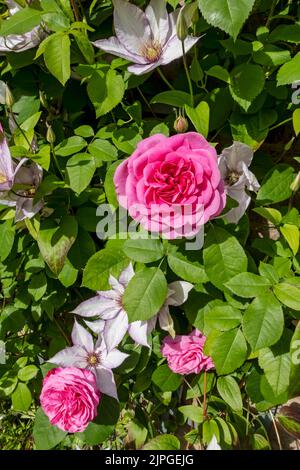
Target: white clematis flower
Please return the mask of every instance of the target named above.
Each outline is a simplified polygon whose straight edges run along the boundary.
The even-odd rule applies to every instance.
[[[151,0],[149,4],[144,12],[133,4],[123,0],[113,0],[114,8],[114,26],[116,35],[108,39],[99,40],[94,42],[95,46],[109,53],[126,59],[134,63],[127,69],[134,74],[139,75],[147,73],[159,66],[167,64],[182,56],[182,44],[176,34],[176,21],[179,11],[179,9],[170,14],[167,12],[165,0]],[[195,45],[199,38],[188,36],[184,42],[186,53]]]
[[[72,333],[73,346],[68,347],[54,355],[48,362],[64,367],[76,367],[90,370],[95,374],[98,387],[101,393],[108,395],[118,400],[117,390],[112,370],[120,365],[129,356],[116,349],[108,351],[103,337],[99,335],[95,345],[92,335],[79,324],[75,321]]]
[[[45,33],[40,26],[37,26],[30,31],[23,34],[17,34],[11,35],[4,37],[0,37],[0,53],[15,52],[22,52],[37,46],[45,36]],[[6,0],[5,2],[8,8],[9,17],[18,12],[21,8],[17,3],[12,0]]]
[[[215,435],[214,434],[211,440],[206,449],[207,450],[222,450],[219,444],[218,443]]]
[[[193,288],[193,284],[183,281],[172,282],[169,286],[169,290],[167,298],[159,313],[147,321],[137,321],[129,323],[127,314],[122,303],[122,299],[126,288],[135,273],[131,264],[122,272],[118,280],[112,276],[109,277],[109,282],[112,290],[102,291],[98,291],[96,296],[83,302],[71,312],[86,318],[93,317],[98,317],[96,321],[86,321],[86,323],[92,331],[103,334],[107,346],[109,350],[116,347],[122,340],[127,332],[134,341],[138,344],[149,347],[147,337],[155,327],[158,318],[161,328],[169,332],[175,336],[172,319],[169,312],[169,305],[178,306],[184,303],[187,299],[189,291]]]
[[[251,201],[251,197],[247,194],[246,189],[257,192],[259,190],[260,186],[254,174],[249,170],[253,157],[253,150],[247,145],[240,142],[234,142],[232,146],[224,149],[219,158],[219,168],[223,179],[225,183],[225,188],[229,196],[233,199],[238,202],[238,207],[232,208],[224,216],[229,223],[237,223],[245,213]]]

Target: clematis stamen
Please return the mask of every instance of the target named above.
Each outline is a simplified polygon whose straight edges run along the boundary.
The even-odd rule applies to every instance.
[[[242,174],[235,171],[233,171],[228,174],[226,179],[225,181],[227,185],[231,186],[235,184],[235,183],[239,181],[241,175]]]
[[[96,366],[100,364],[101,360],[101,359],[100,355],[94,352],[89,354],[88,353],[87,360],[86,358],[88,364],[91,366]]]
[[[159,58],[162,52],[162,50],[161,46],[158,41],[154,41],[144,45],[141,50],[141,54],[145,59],[151,63],[156,62]]]

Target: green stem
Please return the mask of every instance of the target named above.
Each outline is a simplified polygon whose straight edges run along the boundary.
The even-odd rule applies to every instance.
[[[152,109],[152,108],[149,102],[143,93],[139,86],[138,85],[137,89],[141,97],[145,103],[149,110],[155,119],[157,117]]]
[[[265,26],[266,26],[268,29],[272,20],[272,18],[274,14],[274,13],[278,0],[273,0],[273,1],[267,21]]]
[[[174,87],[172,85],[167,79],[160,68],[159,66],[157,69],[157,70],[160,76],[167,86],[172,90],[174,90]]]
[[[14,123],[25,139],[29,147],[29,151],[32,152],[33,152],[32,145],[29,140],[24,131],[19,124],[16,119],[14,114],[11,107],[10,109],[9,107],[9,114],[10,114],[12,118]]]
[[[186,54],[185,50],[184,41],[182,41],[182,42],[183,62],[188,82],[190,92],[191,100],[191,106],[194,107],[194,97],[192,84],[190,76],[186,59]]]
[[[55,152],[53,143],[50,144],[50,145],[52,156],[53,154],[53,158],[56,166],[63,180],[64,178],[64,176],[61,169]]]

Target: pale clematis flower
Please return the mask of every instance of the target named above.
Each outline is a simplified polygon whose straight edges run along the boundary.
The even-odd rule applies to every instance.
[[[251,201],[251,197],[247,194],[246,189],[257,192],[259,190],[260,186],[254,174],[249,170],[253,157],[253,150],[247,145],[240,142],[234,142],[232,146],[224,149],[219,158],[219,168],[223,179],[225,183],[225,188],[228,195],[233,199],[238,202],[238,206],[231,209],[224,216],[229,223],[238,223],[238,222],[244,214]]]
[[[23,157],[17,164],[13,161],[4,135],[2,127],[0,123],[0,204],[7,206],[16,208],[15,221],[19,221],[33,217],[36,213],[40,211],[43,206],[43,201],[34,202],[34,198],[36,190],[42,180],[43,171],[41,167],[35,163],[32,163],[28,166],[23,165],[29,160]],[[21,189],[16,188],[21,185]]]
[[[121,365],[128,356],[128,354],[123,353],[116,349],[108,350],[104,339],[100,334],[94,346],[94,340],[91,334],[75,321],[71,335],[73,346],[64,349],[53,356],[48,362],[64,367],[76,367],[90,370],[95,374],[98,387],[101,393],[112,397],[118,400],[117,388],[112,370]]]
[[[122,340],[127,332],[132,339],[138,344],[149,347],[147,336],[154,330],[158,318],[162,330],[163,329],[175,336],[172,319],[168,309],[170,305],[177,306],[183,304],[187,299],[188,293],[194,286],[186,281],[178,281],[170,284],[167,298],[159,313],[147,321],[137,321],[129,323],[127,314],[122,303],[122,298],[129,282],[135,274],[131,262],[128,267],[122,272],[118,280],[112,276],[108,279],[112,289],[105,291],[98,291],[97,296],[83,302],[72,312],[83,317],[98,317],[97,321],[86,321],[86,323],[92,331],[103,334],[108,348],[109,349],[116,347]]]
[[[14,35],[10,35],[5,37],[0,37],[0,53],[15,52],[22,52],[37,46],[45,36],[45,33],[40,26],[37,26],[30,31],[23,34]],[[21,8],[15,1],[11,0],[6,0],[5,2],[8,8],[9,17],[13,15],[21,9]]]
[[[211,440],[206,449],[207,450],[222,450],[220,446],[217,441],[217,439],[215,435],[214,434]]]
[[[165,65],[179,58],[183,55],[181,42],[176,34],[176,20],[179,12],[179,8],[169,15],[167,11],[165,0],[151,0],[149,4],[144,12],[133,4],[123,0],[113,0],[114,8],[114,27],[116,35],[108,39],[99,40],[94,42],[95,46],[109,53],[127,59],[135,64],[128,67],[128,71],[140,76],[150,71],[161,65]],[[184,42],[186,53],[195,45],[199,38],[197,37],[188,36]]]

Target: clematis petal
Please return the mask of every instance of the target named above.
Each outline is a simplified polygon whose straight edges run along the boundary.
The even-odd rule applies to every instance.
[[[108,396],[110,396],[118,400],[117,388],[115,382],[114,375],[111,369],[107,369],[101,366],[98,366],[95,370],[96,378],[98,387],[101,392],[102,393]]]
[[[166,331],[173,337],[171,338],[175,338],[176,334],[174,328],[174,323],[172,318],[170,314],[168,306],[163,306],[158,315],[159,321],[160,326],[162,330]]]
[[[251,191],[257,191],[260,189],[260,185],[257,179],[254,174],[250,171],[244,162],[242,162],[243,173],[244,173],[246,181],[246,187]]]
[[[160,59],[157,61],[149,64],[143,65],[136,64],[128,66],[128,71],[136,75],[142,75],[151,71],[156,68],[161,64],[161,60]]]
[[[14,176],[14,169],[13,162],[11,157],[9,148],[7,144],[1,124],[0,125],[0,157],[1,155],[0,162],[0,191],[5,191],[11,189],[13,184]]]
[[[101,301],[99,297],[100,296],[96,296],[84,301],[81,303],[73,310],[71,312],[83,317],[91,317],[101,315],[102,311],[106,309],[107,307],[107,303],[109,303],[109,306],[113,305],[113,301],[110,300],[106,303]]]
[[[124,0],[113,0],[114,8],[114,26],[118,40],[124,45],[129,52],[140,55],[141,49],[151,38],[151,31],[148,19],[143,11],[134,5]]]
[[[99,334],[103,332],[105,325],[105,321],[101,319],[100,320],[90,321],[84,321],[86,325],[90,328],[90,330],[99,335]]]
[[[224,164],[231,171],[241,171],[241,162],[244,162],[247,167],[249,167],[252,161],[253,157],[253,150],[247,145],[240,142],[234,142],[233,145],[227,148],[223,149],[219,159],[219,163],[223,178],[224,168]]]
[[[128,327],[128,318],[126,312],[123,310],[121,310],[117,317],[111,320],[107,320],[105,326],[103,334],[104,338],[108,351],[113,349],[121,342],[125,335],[127,331]]]
[[[127,268],[124,269],[121,274],[119,278],[119,282],[125,287],[127,287],[128,284],[135,274],[132,264],[133,263],[130,263]]]
[[[166,44],[163,50],[160,60],[161,65],[165,65],[183,56],[182,48],[182,44],[177,36],[173,36]],[[195,37],[189,36],[184,40],[185,50],[186,53],[196,44],[200,37]]]
[[[133,340],[138,344],[148,347],[149,347],[148,340],[147,341],[148,329],[148,322],[146,321],[136,321],[131,323],[130,323],[128,327],[128,333]]]
[[[87,364],[86,359],[86,351],[82,347],[78,346],[71,346],[73,347],[68,347],[60,351],[47,361],[49,362],[64,367],[69,367],[71,366],[85,368]]]
[[[232,208],[229,212],[224,215],[224,218],[230,223],[232,223],[237,224],[246,211],[251,201],[251,197],[247,194],[243,188],[235,190],[231,187],[227,188],[227,192],[230,197],[238,202],[238,207]]]
[[[15,222],[21,221],[27,218],[31,218],[41,210],[44,204],[42,200],[37,202],[35,205],[32,199],[20,197],[16,197],[16,205]]]
[[[218,443],[215,435],[214,434],[206,449],[207,450],[222,450],[219,444]]]
[[[159,42],[163,47],[168,37],[169,29],[169,20],[165,2],[161,0],[151,0],[145,11],[145,13],[148,19],[152,33],[152,36],[154,40]]]
[[[193,284],[190,283],[185,281],[176,281],[169,284],[168,288],[172,291],[171,295],[167,298],[167,302],[166,300],[167,305],[178,306],[183,304],[187,300],[189,292],[193,289]]]
[[[123,353],[117,349],[112,349],[114,350],[109,351],[106,357],[102,360],[102,364],[104,368],[111,369],[115,368],[119,366],[120,366],[129,355],[124,353]]]
[[[128,60],[138,64],[146,64],[147,62],[145,58],[141,55],[131,52],[124,47],[116,37],[111,37],[108,39],[103,39],[93,42],[94,46],[106,52]]]
[[[86,350],[86,351],[90,353],[94,351],[94,343],[92,335],[86,330],[75,320],[71,336],[72,338],[73,343],[75,346],[79,346]]]
[[[110,275],[109,276],[109,283],[113,290],[117,292],[119,295],[123,295],[124,293],[124,287],[114,276]]]

